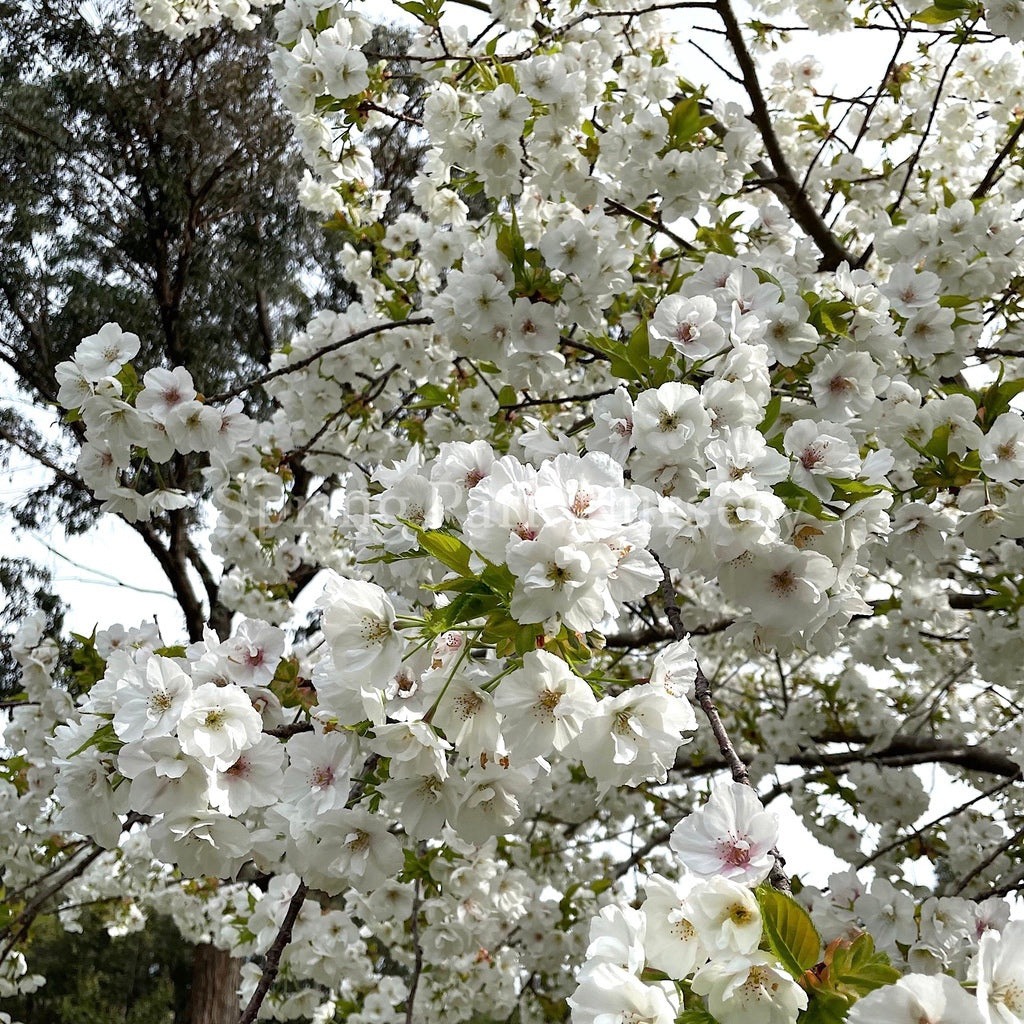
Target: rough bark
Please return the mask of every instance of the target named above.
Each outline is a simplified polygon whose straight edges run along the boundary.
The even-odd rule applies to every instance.
[[[195,949],[189,1005],[188,1024],[237,1024],[240,1012],[238,996],[242,961],[208,943],[200,943]]]

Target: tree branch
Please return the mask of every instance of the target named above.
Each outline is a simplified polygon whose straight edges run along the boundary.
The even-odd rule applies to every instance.
[[[415,880],[414,892],[410,923],[414,952],[413,970],[411,975],[406,1003],[405,1024],[413,1024],[414,1018],[414,1002],[423,965],[423,951],[419,936],[419,925],[418,918],[420,910],[421,896],[421,880],[418,876]],[[421,848],[425,848],[425,843],[420,843]]]
[[[818,270],[833,271],[843,262],[854,263],[854,258],[837,240],[798,183],[789,165],[775,131],[771,116],[757,76],[756,67],[744,40],[741,27],[728,0],[717,0],[715,7],[723,21],[728,39],[737,61],[745,89],[752,105],[752,119],[760,134],[775,173],[773,177],[758,171],[787,207],[797,223],[809,234],[823,255]]]
[[[710,681],[704,673],[698,660],[696,668],[695,687],[695,698],[708,720],[722,756],[730,770],[733,780],[743,785],[753,788],[745,762],[739,757],[724,725],[712,697]],[[670,570],[660,557],[652,552],[662,571],[662,594],[666,612],[676,641],[686,639],[688,634],[682,621],[675,590],[671,580]],[[775,889],[789,893],[792,887],[784,870],[784,859],[774,846],[770,852],[774,863],[768,878],[770,883]]]
[[[261,977],[253,994],[241,1015],[238,1024],[251,1024],[256,1018],[264,1000],[280,969],[280,962],[284,951],[290,941],[296,920],[306,896],[307,889],[306,882],[300,881],[289,902],[285,916],[275,938],[267,952]]]
[[[997,179],[999,169],[1002,164],[1018,144],[1024,134],[1024,116],[987,170],[985,175],[972,194],[971,198],[975,201],[984,197]]]
[[[206,397],[205,401],[209,404],[225,402],[245,392],[279,377],[304,369],[324,356],[365,338],[390,330],[410,326],[425,326],[433,323],[433,318],[424,315],[375,325],[356,332],[339,341],[326,345],[304,358],[261,375],[247,382],[242,383],[224,392]]]

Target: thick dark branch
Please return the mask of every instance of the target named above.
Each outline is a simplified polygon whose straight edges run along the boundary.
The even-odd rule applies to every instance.
[[[852,734],[829,734],[808,737],[808,746],[843,743],[855,745],[855,749],[826,752],[809,748],[793,754],[776,756],[777,764],[798,767],[840,769],[849,764],[870,763],[886,767],[902,767],[921,764],[946,764],[974,772],[1011,779],[1021,777],[1021,767],[1002,752],[981,746],[934,739],[900,736],[895,737],[883,747],[869,749],[874,737]],[[730,767],[728,759],[704,759],[696,765],[681,751],[674,768],[687,775],[704,774]],[[749,760],[752,753],[741,753],[741,760]]]
[[[184,539],[187,560],[199,576],[207,596],[209,608],[209,623],[222,641],[229,636],[232,612],[218,602],[219,584],[212,572],[190,537],[186,535]]]
[[[176,554],[164,543],[153,526],[148,522],[143,521],[130,524],[141,537],[157,561],[169,582],[185,619],[187,631],[191,642],[199,642],[202,638],[206,618],[201,602],[196,595],[189,579],[181,553]]]
[[[811,237],[822,253],[819,271],[833,271],[843,262],[854,263],[854,258],[837,240],[800,186],[782,150],[757,74],[756,66],[744,40],[741,27],[728,0],[718,0],[715,6],[723,21],[728,39],[737,61],[745,89],[752,105],[751,117],[760,134],[773,169],[775,176],[761,175],[769,180],[769,187],[777,194],[799,225]]]
[[[240,1016],[238,1024],[251,1024],[256,1018],[264,1000],[279,971],[281,958],[284,951],[291,939],[293,929],[307,892],[306,882],[300,881],[289,903],[284,919],[274,940],[267,952],[261,978],[246,1007]]]
[[[939,763],[958,766],[967,770],[1008,778],[1021,776],[1021,767],[1001,750],[993,750],[980,745],[923,737],[897,735],[883,748],[872,750],[864,749],[831,753],[801,755],[789,759],[788,763],[795,764],[838,766],[856,761],[868,761],[895,766],[918,764]],[[825,735],[813,738],[816,743],[844,742],[863,745],[865,749],[873,741],[872,737],[860,735]]]
[[[1024,116],[987,170],[985,175],[972,194],[972,199],[977,200],[984,197],[997,179],[999,168],[1016,147],[1024,134]]]
[[[299,721],[279,726],[264,730],[265,734],[283,739],[287,739],[296,734],[313,731],[313,724],[308,721]]]

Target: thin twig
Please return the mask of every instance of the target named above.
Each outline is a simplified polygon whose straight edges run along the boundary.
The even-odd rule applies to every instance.
[[[616,200],[610,198],[605,200],[606,208],[611,211],[620,213],[648,226],[657,232],[663,234],[677,244],[681,249],[691,252],[695,251],[695,246],[672,230],[666,227],[660,217],[656,219],[647,216],[627,206]]]
[[[891,851],[922,837],[928,831],[944,821],[956,816],[976,803],[997,793],[1014,783],[1015,779],[1004,779],[995,785],[974,795],[973,797],[905,835],[899,836],[863,858],[855,867],[858,871],[867,866]]]
[[[625,875],[653,850],[667,841],[671,837],[672,829],[668,828],[658,831],[651,835],[642,845],[632,852],[628,858],[616,867],[612,873],[613,879],[617,880]]]
[[[434,322],[432,317],[424,315],[374,325],[363,329],[345,338],[322,347],[308,356],[274,370],[270,371],[221,393],[206,397],[206,404],[221,403],[281,376],[302,370],[324,356],[363,339],[387,331],[409,326],[426,326]]]
[[[499,403],[499,409],[516,409],[533,406],[558,405],[579,403],[598,399],[615,393],[615,389],[605,389],[600,391],[586,394],[571,396],[564,396],[553,398],[527,398],[515,403]]]
[[[961,877],[954,885],[951,891],[953,895],[958,895],[979,875],[994,862],[1016,844],[1021,844],[1021,836],[1018,832],[1009,836],[1001,843],[981,862]]]
[[[907,192],[909,185],[926,144],[929,138],[934,120],[938,110],[947,78],[955,63],[964,44],[960,42],[955,48],[953,53],[942,72],[936,90],[935,96],[930,109],[926,124],[922,132],[920,141],[910,159],[906,174],[896,200],[888,207],[886,212],[890,217],[897,212]]]
[[[419,936],[419,925],[418,918],[420,910],[421,890],[421,880],[418,876],[415,881],[410,923],[411,934],[414,950],[414,961],[406,1003],[405,1024],[413,1024],[414,1003],[423,964],[423,951]]]
[[[737,753],[722,721],[712,696],[711,684],[698,662],[696,667],[695,686],[695,698],[709,722],[720,752],[729,768],[734,782],[753,788],[747,766]],[[684,640],[689,636],[682,620],[669,568],[660,557],[652,552],[662,571],[662,592],[666,614],[676,640]],[[770,852],[774,862],[769,877],[770,884],[778,890],[791,893],[791,886],[784,869],[784,859],[774,846]]]
[[[87,856],[62,873],[48,886],[34,896],[21,911],[0,933],[9,935],[9,939],[0,950],[0,966],[4,963],[17,944],[24,936],[47,900],[74,879],[81,876],[89,866],[105,852],[104,848],[95,846]]]

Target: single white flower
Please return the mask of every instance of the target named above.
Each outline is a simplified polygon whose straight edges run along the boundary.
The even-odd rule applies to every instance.
[[[75,350],[74,361],[88,381],[95,382],[118,373],[123,365],[135,357],[140,350],[140,340],[137,335],[123,331],[117,322],[108,322],[97,333],[82,340]]]
[[[234,765],[243,750],[254,745],[262,734],[263,720],[254,708],[248,696],[238,687],[232,685],[220,687],[213,683],[205,683],[193,691],[185,701],[177,728],[178,738],[185,752],[220,772]]]
[[[318,605],[323,608],[321,627],[331,649],[336,672],[341,678],[358,680],[383,688],[398,670],[405,647],[401,633],[395,627],[396,612],[392,603],[380,586],[330,573]]]
[[[574,1024],[615,1024],[626,1021],[647,1024],[674,1024],[677,1012],[661,988],[645,984],[628,970],[611,963],[603,962],[585,974],[573,995],[568,998]]]
[[[144,667],[134,668],[126,673],[114,694],[116,709],[113,724],[115,733],[126,742],[137,741],[146,736],[168,736],[173,733],[183,712],[185,703],[192,692],[192,680],[173,660],[160,656],[150,657]]]
[[[388,820],[359,808],[347,809],[338,808],[311,819],[293,819],[291,831],[296,848],[296,865],[307,882],[333,895],[350,886],[363,893],[371,892],[396,875],[403,866],[402,844],[388,831]]]
[[[705,877],[720,875],[748,886],[755,886],[765,879],[773,866],[772,849],[777,841],[779,828],[777,816],[766,811],[752,789],[739,783],[731,782],[715,787],[708,801],[699,809],[681,820],[673,830],[669,844],[690,871]]]
[[[586,957],[580,977],[591,971],[600,963],[611,963],[639,976],[645,963],[645,939],[646,919],[641,912],[631,907],[612,904],[601,909],[598,915],[591,919]]]
[[[687,977],[696,967],[707,959],[707,953],[694,924],[690,919],[691,912],[686,899],[698,880],[693,876],[688,874],[678,881],[672,881],[654,873],[646,880],[646,898],[641,908],[646,924],[644,944],[647,961],[654,967],[667,973],[670,977],[680,979]]]
[[[901,978],[893,985],[884,986],[873,991],[853,1005],[846,1019],[847,1024],[951,1024],[986,1024],[977,1000],[964,991],[956,980],[946,975],[927,976],[912,974]]]
[[[504,715],[506,740],[512,744],[510,749],[522,757],[548,756],[553,749],[561,751],[578,735],[583,724],[596,706],[596,700],[589,686],[571,671],[563,660],[546,651],[533,651],[525,654],[522,666],[501,680],[494,694],[495,707]]]
[[[162,818],[150,827],[150,836],[154,854],[164,862],[177,865],[186,877],[213,876],[223,878],[233,877],[251,852],[252,846],[249,830],[239,821],[214,812],[197,812]]]
[[[716,874],[708,879],[697,880],[688,895],[686,903],[690,921],[704,947],[716,959],[735,954],[752,954],[757,948],[762,938],[762,916],[756,899],[750,888]]]
[[[684,741],[683,732],[696,728],[695,714],[687,701],[649,684],[632,687],[615,697],[606,697],[599,701],[593,714],[584,722],[579,735],[569,748],[569,753],[580,757],[587,772],[597,782],[601,793],[616,785],[634,785],[651,780],[663,782],[680,746]]]
[[[1008,923],[1002,931],[988,930],[981,936],[974,965],[977,983],[977,999],[987,1024],[1017,1024],[1024,1019],[1024,921],[1016,920]]]
[[[722,1024],[794,1024],[800,1011],[808,1006],[808,995],[771,956],[761,951],[747,956],[739,956],[727,961],[711,961],[697,972],[692,983],[692,991],[706,998],[710,1012]],[[882,1024],[881,1019],[875,1019],[872,1024]]]

